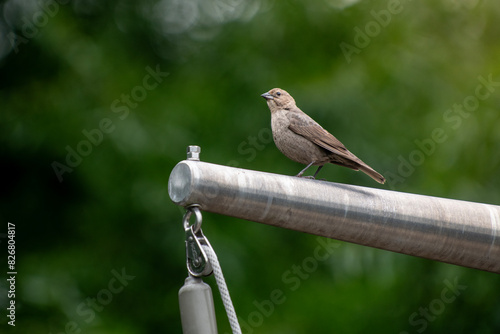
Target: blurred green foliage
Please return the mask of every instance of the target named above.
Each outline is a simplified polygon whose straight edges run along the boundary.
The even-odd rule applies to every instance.
[[[269,137],[270,115],[261,93],[278,86],[291,92],[300,107],[345,143],[356,154],[390,180],[382,187],[364,175],[331,165],[323,169],[321,176],[331,181],[487,203],[500,204],[500,119],[499,7],[494,0],[380,1],[332,0],[319,1],[163,0],[131,1],[59,0],[10,0],[0,3],[0,133],[2,172],[0,215],[2,249],[6,244],[7,221],[16,224],[17,253],[16,328],[10,328],[4,315],[0,326],[21,333],[181,333],[177,294],[186,275],[181,209],[170,203],[167,191],[169,172],[184,157],[187,144],[201,145],[203,161],[283,174],[296,174],[302,167],[279,154]],[[301,266],[318,245],[318,237],[206,213],[203,229],[218,254],[238,314],[248,326],[243,333],[500,333],[500,283],[498,275],[345,243],[341,244],[306,277],[293,276],[293,266]],[[213,277],[207,279],[213,290],[220,334],[230,330]],[[264,312],[259,309],[276,289],[282,291],[282,302]],[[480,77],[494,82],[484,99],[476,98]],[[123,269],[131,279],[121,286],[113,280]],[[8,306],[5,279],[0,290],[0,307]],[[443,290],[458,284],[455,295],[445,291],[448,302],[442,302]],[[461,113],[454,111],[454,105],[467,103]],[[427,151],[416,143],[428,142]],[[439,140],[432,139],[437,128]]]

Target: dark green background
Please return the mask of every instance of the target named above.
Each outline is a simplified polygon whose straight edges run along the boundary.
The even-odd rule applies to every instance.
[[[6,260],[7,222],[15,223],[17,244],[16,327],[17,333],[181,333],[177,294],[186,276],[181,208],[171,203],[167,191],[168,177],[175,164],[184,159],[187,145],[201,145],[203,161],[283,174],[295,174],[303,167],[283,157],[270,140],[270,113],[260,94],[276,86],[288,90],[300,107],[345,143],[348,148],[390,180],[381,186],[365,175],[332,165],[324,168],[319,176],[336,182],[487,203],[500,204],[500,123],[499,119],[500,87],[500,8],[495,1],[253,1],[228,0],[188,1],[175,0],[153,1],[10,1],[0,3],[0,132],[2,175],[0,217],[1,255]],[[289,271],[310,262],[320,241],[314,236],[206,213],[202,227],[219,256],[238,315],[253,327],[243,333],[500,333],[499,275],[340,242],[332,254],[300,278]],[[213,289],[220,334],[230,330],[213,277],[206,279]],[[67,165],[68,148],[86,154],[58,179],[53,164]],[[13,329],[6,324],[7,289],[2,278],[0,297],[1,331]],[[282,291],[282,302],[263,312],[258,308],[276,290]],[[118,291],[112,270],[134,276]],[[93,312],[82,303],[97,297],[107,301]],[[474,98],[481,77],[496,84],[479,90],[484,100]],[[146,77],[149,68],[167,73],[158,82]],[[470,104],[463,114],[453,111],[453,105]],[[110,283],[115,284],[115,294],[105,295]],[[95,144],[89,145],[85,133],[92,133]],[[7,272],[7,263],[2,260],[1,277]],[[96,129],[109,130],[100,137]]]

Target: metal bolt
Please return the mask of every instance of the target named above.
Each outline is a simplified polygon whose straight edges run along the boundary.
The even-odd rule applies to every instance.
[[[201,161],[200,160],[200,156],[201,148],[198,146],[194,145],[190,145],[187,149],[187,160]]]

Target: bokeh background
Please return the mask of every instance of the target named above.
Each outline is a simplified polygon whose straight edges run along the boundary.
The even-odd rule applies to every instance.
[[[331,165],[324,168],[320,175],[329,181],[500,205],[500,43],[500,8],[494,0],[388,1],[329,0],[321,1],[212,0],[202,1],[162,0],[131,1],[127,0],[7,0],[0,3],[0,149],[2,172],[0,212],[1,270],[0,278],[1,332],[114,334],[181,333],[177,294],[186,276],[182,220],[183,210],[170,202],[167,190],[169,173],[184,158],[187,145],[201,145],[203,161],[282,174],[295,174],[303,167],[282,156],[270,138],[270,113],[260,94],[276,86],[291,92],[300,107],[339,138],[353,152],[389,179],[381,186],[363,174]],[[314,251],[325,239],[205,212],[203,228],[220,259],[237,312],[244,323],[243,333],[500,333],[499,275],[340,242],[326,259],[313,263]],[[6,325],[7,222],[15,223],[17,248],[16,327]],[[213,288],[219,332],[227,334],[230,330],[214,279],[205,279]],[[267,305],[274,290],[283,292],[279,304]]]

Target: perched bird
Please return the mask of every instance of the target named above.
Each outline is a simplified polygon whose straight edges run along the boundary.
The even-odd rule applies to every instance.
[[[301,177],[308,168],[313,165],[319,166],[316,172],[312,178],[314,179],[323,166],[327,163],[337,164],[355,170],[361,170],[376,181],[380,183],[385,183],[385,178],[354,155],[336,138],[306,114],[297,107],[295,101],[291,95],[285,91],[279,88],[275,88],[261,95],[266,100],[271,113],[271,124],[274,142],[279,150],[291,160],[307,165],[297,176]]]

